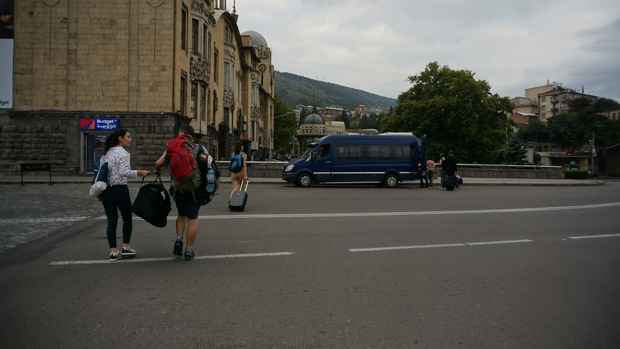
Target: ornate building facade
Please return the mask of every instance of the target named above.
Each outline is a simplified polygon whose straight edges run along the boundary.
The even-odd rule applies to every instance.
[[[13,65],[13,91],[11,108],[0,109],[0,171],[7,173],[21,163],[49,162],[55,171],[90,172],[102,141],[115,128],[129,129],[134,141],[128,150],[132,155],[132,166],[149,168],[164,150],[166,142],[175,136],[182,125],[189,124],[195,128],[198,137],[218,159],[228,159],[235,143],[243,142],[252,159],[262,159],[268,152],[268,136],[273,125],[273,105],[274,69],[271,63],[271,51],[262,36],[254,31],[243,35],[237,26],[236,9],[229,11],[225,0],[34,0],[13,2],[15,15]]]

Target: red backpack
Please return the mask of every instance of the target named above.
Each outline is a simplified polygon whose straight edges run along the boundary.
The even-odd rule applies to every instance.
[[[183,134],[168,142],[166,152],[170,161],[170,165],[172,173],[175,179],[179,179],[187,176],[191,174],[195,171],[196,167],[194,156],[194,146],[192,142],[192,138],[185,134]]]
[[[166,153],[170,161],[170,167],[174,178],[173,183],[175,191],[181,193],[198,189],[201,183],[201,174],[196,159],[196,147],[191,136],[183,134],[168,142]]]

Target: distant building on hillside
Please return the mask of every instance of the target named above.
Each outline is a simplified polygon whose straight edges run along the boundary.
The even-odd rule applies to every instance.
[[[329,107],[318,108],[318,114],[327,119],[333,119],[341,115],[344,110],[343,108]]]
[[[381,107],[373,106],[359,105],[355,108],[355,112],[356,114],[365,115],[376,115],[389,113],[390,109]]]

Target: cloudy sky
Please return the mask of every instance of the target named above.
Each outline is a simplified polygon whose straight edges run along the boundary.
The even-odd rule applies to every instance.
[[[524,89],[544,85],[549,81],[590,94],[620,101],[620,0],[523,0],[517,1],[491,0],[236,0],[236,11],[239,16],[238,25],[241,32],[252,30],[262,34],[272,50],[274,69],[394,98],[411,87],[407,77],[421,73],[429,62],[435,61],[454,70],[468,70],[474,73],[476,79],[489,81],[493,93],[510,97],[524,96]],[[228,8],[231,12],[234,0],[228,0]]]

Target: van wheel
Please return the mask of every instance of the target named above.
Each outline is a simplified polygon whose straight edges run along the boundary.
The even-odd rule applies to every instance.
[[[301,187],[309,187],[312,183],[312,178],[309,174],[305,173],[303,173],[298,176],[296,184]]]
[[[389,188],[393,188],[397,186],[399,181],[397,175],[396,175],[392,173],[386,176],[384,180],[384,185]]]

